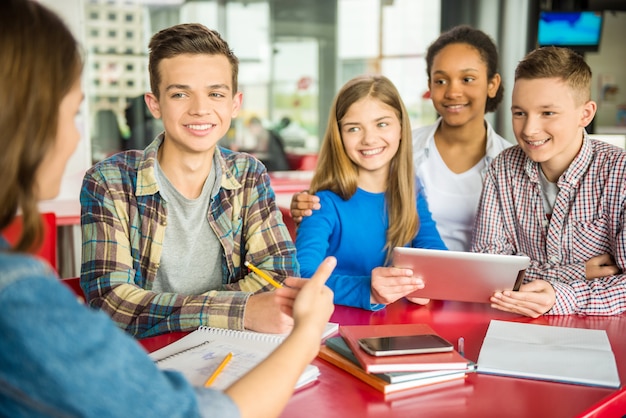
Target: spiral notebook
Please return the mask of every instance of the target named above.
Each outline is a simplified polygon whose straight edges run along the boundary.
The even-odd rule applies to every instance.
[[[217,389],[225,389],[261,362],[285,339],[286,335],[282,334],[269,334],[247,331],[239,331],[201,326],[196,330],[177,341],[149,355],[161,369],[175,370],[181,372],[193,386],[202,387],[207,378],[212,375],[227,354],[231,352],[234,356],[210,387]],[[300,377],[295,388],[300,388],[316,380],[320,373],[318,367],[309,364]],[[334,323],[328,323],[323,337],[333,334],[337,329],[338,325]]]

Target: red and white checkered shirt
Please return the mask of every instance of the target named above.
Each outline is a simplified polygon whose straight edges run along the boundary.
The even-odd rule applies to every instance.
[[[622,272],[626,270],[626,152],[603,142],[589,139],[585,133],[582,149],[558,181],[559,190],[550,220],[545,216],[539,178],[540,165],[527,158],[519,145],[505,150],[493,161],[487,173],[475,225],[472,247],[473,252],[528,255],[532,262],[526,273],[525,283],[540,278],[550,282],[556,291],[556,303],[547,314],[556,315],[570,314],[611,315],[626,311],[626,273],[589,280],[585,276],[585,263],[592,257],[607,253],[611,254]]]

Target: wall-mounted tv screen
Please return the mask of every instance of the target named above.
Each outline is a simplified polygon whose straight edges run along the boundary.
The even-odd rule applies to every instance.
[[[590,11],[544,11],[540,13],[538,29],[538,46],[563,46],[582,51],[597,51],[600,43],[602,30],[603,17],[602,12]]]

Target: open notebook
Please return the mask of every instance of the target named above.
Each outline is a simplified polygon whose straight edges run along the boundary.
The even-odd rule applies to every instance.
[[[149,355],[161,369],[168,369],[180,371],[194,387],[202,387],[207,379],[217,368],[227,354],[232,353],[232,358],[210,387],[222,390],[240,378],[262,361],[285,339],[286,335],[280,334],[269,334],[246,331],[239,331],[201,326],[196,330],[177,341]],[[297,383],[296,389],[316,380],[319,375],[319,369],[315,366],[310,364],[306,368]],[[334,323],[328,323],[323,338],[337,332],[338,324]]]

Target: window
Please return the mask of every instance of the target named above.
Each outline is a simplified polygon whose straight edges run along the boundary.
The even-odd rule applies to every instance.
[[[123,127],[127,103],[141,96],[150,89],[147,75],[148,43],[152,34],[164,28],[180,22],[199,22],[220,32],[240,59],[239,86],[245,97],[239,117],[233,122],[232,141],[245,141],[244,124],[251,116],[258,116],[267,127],[277,126],[283,117],[288,117],[297,128],[289,142],[289,150],[316,151],[325,129],[328,111],[335,93],[346,80],[365,72],[380,72],[388,76],[400,90],[415,126],[435,121],[430,102],[421,98],[427,87],[424,58],[426,45],[439,34],[440,1],[386,0],[322,0],[307,2],[268,0],[204,0],[186,1],[168,0],[166,5],[153,1],[123,1],[93,0],[86,6],[86,45],[94,73],[91,87],[98,92],[86,92],[93,127],[97,113],[112,112]],[[98,61],[107,62],[100,67]],[[107,38],[99,38],[106,32]]]

